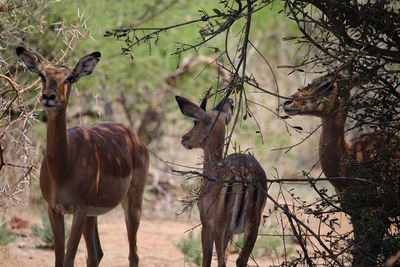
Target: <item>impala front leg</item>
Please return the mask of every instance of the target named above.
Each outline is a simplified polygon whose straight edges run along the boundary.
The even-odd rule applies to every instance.
[[[76,253],[84,227],[86,222],[87,210],[86,208],[79,207],[73,214],[73,218],[70,235],[67,246],[67,251],[64,259],[64,263],[63,267],[73,267],[74,265],[74,261],[76,254]]]
[[[86,217],[85,229],[84,227],[84,232],[83,232],[85,240],[88,253],[87,263],[87,267],[97,267],[99,264],[103,256],[103,252],[101,246],[98,233],[97,221],[97,217],[96,216]]]
[[[207,225],[203,224],[201,234],[201,238],[203,257],[202,267],[207,267],[211,266],[213,247],[213,234],[211,228],[206,226]]]
[[[63,267],[63,263],[65,250],[65,242],[64,221],[64,216],[58,213],[49,206],[48,209],[48,213],[52,231],[53,235],[53,241],[55,253],[55,266],[58,267]]]

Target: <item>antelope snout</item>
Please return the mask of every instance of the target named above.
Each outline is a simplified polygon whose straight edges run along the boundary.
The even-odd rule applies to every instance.
[[[192,149],[192,148],[188,143],[188,139],[183,137],[182,136],[181,144],[187,149]]]
[[[55,103],[56,97],[56,96],[55,92],[44,92],[41,97],[41,104],[46,108],[52,108],[57,106],[56,101]]]

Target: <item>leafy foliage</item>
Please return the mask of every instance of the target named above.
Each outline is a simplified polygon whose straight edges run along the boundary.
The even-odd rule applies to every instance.
[[[8,224],[6,220],[3,220],[0,224],[0,246],[5,246],[14,241],[15,239],[15,238],[12,233],[8,226]]]
[[[54,246],[54,242],[53,235],[49,218],[46,212],[45,211],[41,211],[41,216],[42,226],[40,226],[36,224],[32,224],[30,228],[31,228],[32,234],[34,237],[39,239],[44,243],[38,247],[47,248],[53,248]],[[65,217],[64,222],[65,228],[65,232],[66,236],[68,236],[70,232],[71,228],[70,224],[67,221]]]
[[[188,237],[182,238],[178,241],[174,241],[174,239],[172,242],[175,246],[177,248],[183,253],[185,257],[185,261],[187,261],[195,264],[198,266],[200,266],[202,262],[202,256],[201,239],[200,235],[195,236],[191,230],[188,234]]]
[[[258,51],[251,39],[255,14],[275,3],[283,3],[283,12],[297,24],[300,34],[286,39],[293,40],[307,51],[303,59],[296,64],[288,66],[293,72],[316,73],[336,72],[344,66],[350,66],[352,70],[348,82],[347,90],[357,87],[345,108],[350,111],[349,117],[354,127],[361,131],[366,128],[378,131],[383,136],[392,141],[379,143],[374,153],[361,163],[356,158],[348,159],[341,164],[352,166],[346,168],[354,170],[347,178],[359,178],[365,182],[356,182],[340,197],[340,205],[343,211],[350,215],[355,228],[363,229],[364,237],[354,236],[354,244],[349,244],[348,235],[343,235],[332,241],[332,247],[341,251],[334,251],[325,246],[324,251],[316,252],[325,265],[341,265],[336,256],[348,252],[348,247],[336,244],[344,242],[353,247],[352,254],[355,266],[361,258],[368,257],[369,264],[382,264],[384,258],[378,249],[383,236],[389,237],[388,226],[398,228],[398,221],[389,219],[399,216],[398,207],[399,181],[398,165],[400,146],[399,136],[400,100],[399,88],[400,66],[399,8],[397,1],[381,0],[355,1],[325,1],[303,0],[271,1],[251,0],[243,1],[223,0],[208,9],[201,9],[197,19],[158,28],[122,28],[106,33],[125,42],[124,54],[129,54],[142,45],[157,45],[161,33],[192,24],[199,25],[199,38],[193,43],[181,43],[174,53],[179,54],[191,50],[196,51],[217,38],[222,37],[225,41],[224,46],[214,49],[214,56],[228,60],[223,67],[229,71],[231,78],[228,85],[220,85],[206,92],[206,97],[221,95],[225,98],[235,94],[236,100],[236,109],[235,122],[227,141],[227,151],[239,118],[253,117],[247,99],[249,90],[248,86],[267,94],[281,98],[279,94],[261,87],[256,79],[246,72],[250,47]],[[292,230],[296,236],[304,254],[299,257],[297,263],[312,265],[315,257],[309,255],[307,245],[301,234],[304,230],[295,228],[307,228],[283,205],[279,206],[288,217]],[[337,204],[326,200],[330,198],[319,192],[322,202],[336,210]],[[286,124],[293,129],[301,131],[301,127]],[[321,238],[314,234],[320,244],[324,244]],[[234,32],[234,25],[240,25],[238,31]],[[239,39],[232,38],[232,31],[237,35]],[[396,251],[386,251],[385,254],[392,254]],[[324,222],[333,222],[326,218]],[[395,235],[392,240],[398,240]],[[330,227],[334,228],[335,222]]]
[[[281,237],[274,236],[270,231],[263,230],[260,226],[259,235],[256,242],[252,252],[252,255],[256,257],[275,255],[279,257],[284,256],[291,256],[294,252],[294,248],[289,245],[294,242],[289,238],[285,236],[283,241]],[[234,252],[239,253],[241,248],[243,247],[244,241],[244,235],[239,235],[237,239],[232,241],[232,245],[233,249],[229,251],[232,253]],[[282,243],[286,243],[285,247]]]

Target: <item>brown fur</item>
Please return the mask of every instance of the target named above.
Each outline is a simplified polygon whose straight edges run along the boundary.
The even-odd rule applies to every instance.
[[[195,126],[186,134],[182,138],[182,143],[187,149],[200,148],[204,149],[204,157],[203,174],[212,179],[203,178],[198,205],[202,226],[203,267],[210,266],[212,257],[213,246],[215,242],[219,267],[226,266],[226,247],[234,234],[244,233],[245,237],[244,245],[236,262],[238,266],[246,266],[256,240],[264,206],[266,201],[266,195],[267,189],[265,172],[254,157],[246,154],[231,154],[223,160],[222,153],[225,135],[225,124],[229,122],[232,110],[229,106],[230,100],[221,109],[221,113],[215,110],[204,111],[187,100],[180,101],[178,97],[177,100],[184,115],[195,118]]]
[[[66,130],[66,110],[72,82],[77,81],[80,77],[91,74],[101,54],[95,52],[81,59],[73,71],[63,66],[55,66],[43,64],[34,54],[22,48],[17,48],[17,54],[31,72],[38,73],[42,80],[43,85],[41,101],[48,114],[47,141],[47,147],[40,171],[40,187],[48,206],[48,211],[54,238],[56,267],[68,267],[73,266],[77,248],[83,232],[88,252],[87,266],[98,266],[103,254],[100,244],[97,227],[97,216],[109,211],[121,202],[124,209],[130,247],[130,267],[138,266],[136,238],[140,217],[143,193],[149,165],[149,156],[146,146],[132,130],[124,124],[111,122],[99,123],[89,128],[83,127],[76,127]],[[73,220],[66,253],[65,252],[64,214],[73,214]]]
[[[320,117],[322,120],[322,130],[319,147],[319,154],[321,167],[326,177],[344,177],[348,175],[347,165],[342,164],[345,158],[361,162],[372,158],[374,148],[378,147],[388,141],[397,142],[400,140],[395,136],[390,136],[381,132],[376,132],[363,135],[359,138],[349,142],[345,140],[344,133],[344,129],[348,111],[344,106],[350,97],[350,86],[347,78],[339,74],[335,75],[329,75],[317,78],[309,85],[288,97],[295,99],[297,98],[300,100],[286,101],[284,105],[285,112],[289,115],[307,115]],[[352,182],[339,180],[331,182],[337,192],[341,192]]]
[[[285,102],[284,107],[286,113],[290,115],[308,115],[320,117],[322,121],[322,131],[320,139],[319,150],[320,163],[325,176],[329,178],[340,177],[353,177],[359,175],[357,167],[369,165],[379,148],[386,147],[390,144],[396,145],[400,143],[399,133],[391,134],[376,132],[365,134],[350,142],[345,141],[344,129],[348,111],[345,106],[350,96],[350,90],[352,86],[350,74],[336,73],[315,79],[312,83],[291,96],[294,100]],[[377,194],[379,190],[370,186],[359,186],[354,180],[334,180],[330,181],[339,194],[341,205],[351,216],[354,232],[354,239],[353,266],[372,266],[376,264],[379,251],[377,247],[385,232],[388,224],[387,217],[391,210],[390,204],[385,203],[388,213],[383,216],[377,216],[370,211],[383,209],[374,200],[366,199],[364,203],[360,203],[360,195]],[[400,152],[396,152],[394,162],[400,166]],[[374,173],[379,171],[373,166]],[[379,179],[384,177],[374,177]]]

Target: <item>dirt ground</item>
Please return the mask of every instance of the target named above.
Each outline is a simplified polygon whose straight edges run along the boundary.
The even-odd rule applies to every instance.
[[[181,266],[188,267],[195,266],[185,260],[183,253],[176,248],[172,241],[177,241],[188,236],[188,231],[193,230],[196,237],[200,231],[198,213],[194,210],[191,216],[185,213],[179,216],[173,215],[182,208],[180,203],[174,198],[167,200],[158,201],[148,198],[145,203],[138,235],[138,250],[141,267],[177,267]],[[24,229],[14,231],[16,240],[5,247],[0,247],[0,267],[47,267],[54,266],[54,251],[50,249],[40,249],[36,247],[42,243],[36,238],[32,237],[32,232],[29,227]],[[104,254],[103,258],[100,264],[101,267],[111,267],[128,266],[128,243],[122,208],[119,207],[108,213],[98,217],[100,239]],[[255,261],[249,260],[248,265],[264,267],[271,266],[279,266],[283,257],[276,252],[283,249],[281,239],[277,239],[279,244],[270,250],[269,256],[256,257]],[[9,219],[13,214],[26,219],[31,224],[42,225],[37,206],[23,207],[13,211],[8,211],[5,217]],[[260,231],[266,231],[272,234],[279,234],[282,224],[287,225],[277,217],[271,216],[262,224]],[[75,260],[75,267],[86,266],[86,249],[83,236]],[[329,230],[321,226],[319,221],[309,217],[302,218],[312,230],[318,229],[319,233],[325,233]],[[338,214],[340,226],[338,232],[344,233],[352,230],[345,215]],[[238,254],[228,254],[228,267],[236,266],[235,261]],[[295,241],[291,239],[288,249],[293,251],[300,249]],[[273,204],[267,201],[265,212],[273,209]],[[259,236],[257,240],[272,241],[265,236]],[[216,256],[214,255],[212,266],[216,266]],[[311,201],[316,197],[307,193]],[[291,232],[286,228],[285,233]]]
[[[141,221],[138,236],[138,251],[140,259],[140,266],[149,267],[155,266],[160,267],[187,266],[195,266],[185,261],[184,256],[173,244],[172,240],[179,240],[185,236],[185,232],[195,227],[198,223],[196,220],[184,222],[180,220],[166,219],[150,219],[146,218]],[[118,209],[109,213],[99,217],[99,233],[104,256],[101,262],[100,266],[105,267],[110,267],[128,266],[128,243],[123,213],[121,209]],[[53,250],[47,249],[39,249],[36,247],[40,242],[36,239],[30,236],[30,229],[17,231],[16,240],[5,247],[0,247],[0,267],[47,267],[54,266],[54,254]],[[75,260],[75,267],[86,266],[86,247],[82,237]],[[24,214],[23,217],[33,223],[41,223],[38,215],[28,215]],[[234,262],[237,256],[233,254],[228,257],[228,266],[235,266]],[[268,259],[256,259],[259,266],[269,266]],[[196,236],[200,229],[198,226],[194,231]],[[249,266],[258,266],[253,262],[249,262]]]
[[[184,232],[195,225],[188,223],[170,220],[153,220],[143,219],[141,223],[138,235],[138,242],[140,261],[140,266],[183,266],[183,254],[172,244],[171,240],[178,240],[184,236]],[[123,213],[120,209],[99,217],[99,233],[104,256],[101,262],[100,266],[128,266],[128,243]],[[54,265],[54,254],[53,250],[36,248],[38,241],[26,234],[29,230],[25,230],[18,236],[16,241],[11,243],[0,251],[1,267],[42,267]],[[86,247],[82,237],[78,250],[75,262],[75,266],[85,266],[86,256]],[[34,223],[37,219],[32,216],[27,218]]]

